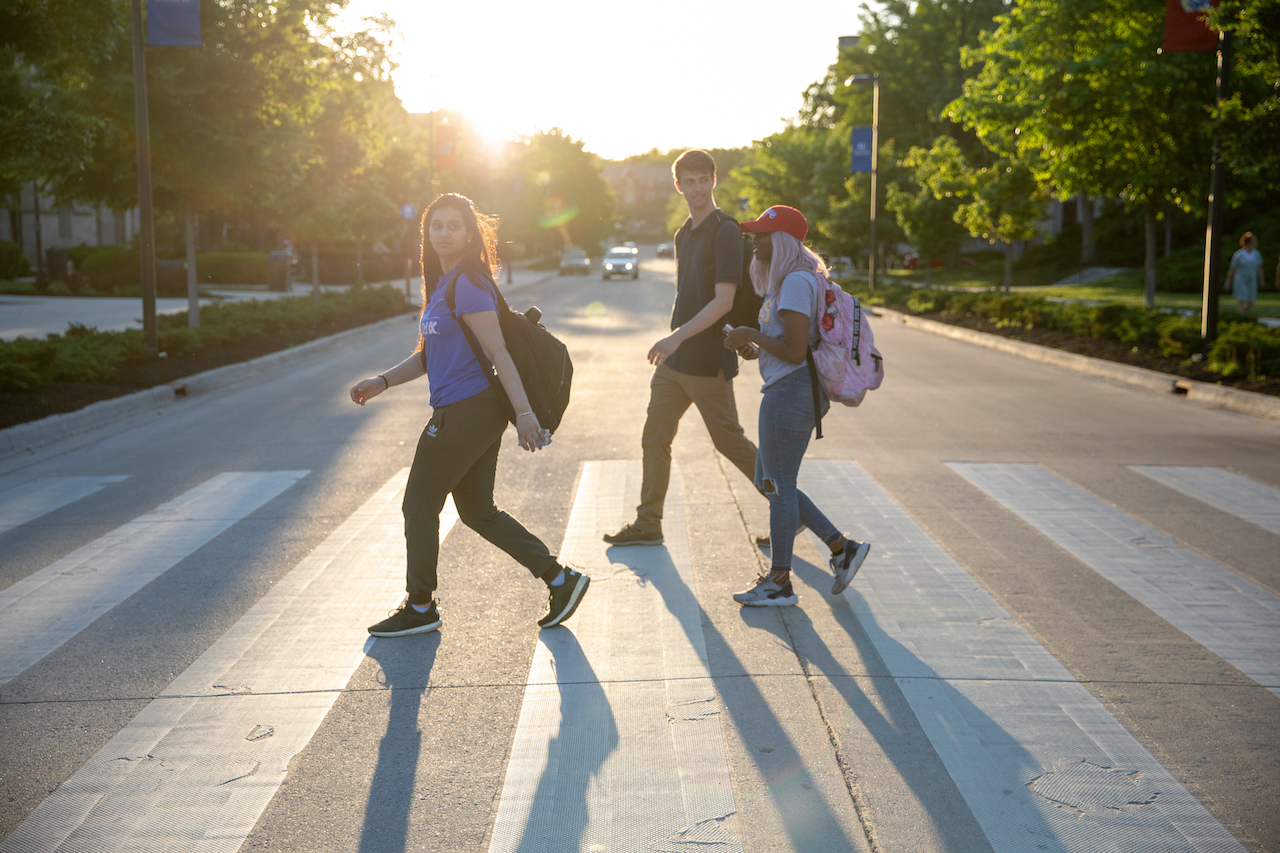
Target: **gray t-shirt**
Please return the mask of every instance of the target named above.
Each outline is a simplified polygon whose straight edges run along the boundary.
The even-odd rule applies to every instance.
[[[784,338],[784,326],[778,311],[789,310],[806,315],[809,319],[809,348],[817,347],[818,337],[817,282],[813,275],[806,271],[796,271],[787,275],[782,282],[778,293],[765,298],[758,316],[761,332],[768,337],[780,340]],[[763,381],[762,392],[778,380],[799,369],[808,369],[805,360],[796,365],[783,360],[767,352],[762,348],[758,360],[759,368]]]

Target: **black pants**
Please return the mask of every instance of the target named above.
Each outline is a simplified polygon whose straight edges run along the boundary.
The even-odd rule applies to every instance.
[[[420,439],[407,483],[403,505],[407,551],[407,588],[409,603],[423,605],[430,602],[436,589],[439,548],[439,516],[451,491],[461,521],[526,567],[534,577],[550,582],[562,568],[543,542],[512,517],[495,506],[493,498],[498,451],[507,422],[495,391],[488,389],[480,394],[436,409]]]

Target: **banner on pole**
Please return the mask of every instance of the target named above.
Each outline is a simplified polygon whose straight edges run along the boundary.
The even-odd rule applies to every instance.
[[[854,127],[851,131],[851,156],[850,173],[867,172],[872,172],[872,151],[873,129],[869,127]]]
[[[1217,5],[1216,0],[1166,0],[1166,18],[1161,53],[1180,52],[1195,52],[1216,50],[1218,43],[1218,34],[1206,25],[1205,15],[1209,10]]]
[[[202,46],[200,19],[199,0],[148,0],[146,26],[147,26],[148,44],[154,46]]]

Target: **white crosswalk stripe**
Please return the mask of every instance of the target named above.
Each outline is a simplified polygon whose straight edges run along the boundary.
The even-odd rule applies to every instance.
[[[639,462],[586,462],[560,554],[562,560],[584,566],[594,581],[577,614],[566,626],[542,632],[534,655],[489,851],[533,853],[555,850],[743,850],[722,824],[735,810],[717,699],[709,674],[685,526],[678,473],[674,470],[665,508],[666,547],[607,548],[600,535],[634,505],[639,489]]]
[[[223,473],[82,547],[63,558],[0,591],[0,684],[10,681],[186,557],[306,475],[306,471]]]
[[[1099,703],[869,477],[852,461],[825,460],[801,469],[801,486],[838,526],[874,543],[871,555],[854,584],[844,593],[996,853],[1035,851],[1223,851],[1244,849]]]
[[[1134,470],[1227,513],[1240,517],[1280,536],[1280,490],[1265,485],[1217,467],[1182,466],[1129,466]]]
[[[0,844],[0,853],[92,850],[96,853],[131,850],[214,853],[238,850],[285,778],[290,760],[306,746],[373,642],[365,625],[404,594],[404,542],[400,502],[409,469],[404,468],[271,589],[240,620]],[[451,500],[441,516],[441,540],[457,519]]]
[[[47,477],[17,485],[0,492],[0,534],[90,495],[113,483],[128,479],[127,475]]]
[[[1004,463],[950,463],[953,470],[1171,624],[1280,697],[1280,598],[1190,549],[1179,548],[1173,538],[1155,530],[1037,465]]]

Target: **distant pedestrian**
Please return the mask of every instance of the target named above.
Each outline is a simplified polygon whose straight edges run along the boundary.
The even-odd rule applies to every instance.
[[[759,412],[759,446],[754,483],[769,498],[772,566],[768,574],[759,576],[753,586],[732,597],[745,606],[783,606],[797,603],[790,576],[797,522],[802,522],[827,545],[831,553],[829,564],[835,577],[832,594],[840,594],[851,582],[870,550],[870,544],[846,538],[797,486],[799,468],[816,422],[815,395],[822,414],[829,408],[828,399],[806,364],[808,352],[819,343],[819,323],[826,305],[818,305],[819,286],[815,276],[828,274],[823,261],[803,244],[808,224],[800,210],[776,204],[754,221],[741,224],[741,230],[751,234],[755,256],[749,269],[755,291],[765,299],[759,314],[760,328],[738,327],[726,332],[724,346],[750,358],[758,347],[763,398]]]
[[[1262,259],[1261,253],[1257,248],[1258,241],[1252,232],[1245,232],[1240,239],[1241,249],[1234,253],[1227,273],[1226,282],[1238,304],[1239,313],[1247,316],[1257,298],[1258,291],[1263,284]]]
[[[611,545],[659,545],[663,543],[662,518],[671,469],[671,449],[680,421],[691,404],[697,407],[717,449],[750,479],[756,466],[756,448],[746,436],[739,422],[732,381],[738,370],[737,356],[722,347],[720,327],[731,307],[742,276],[743,246],[737,222],[715,204],[716,167],[714,159],[704,151],[690,149],[679,156],[671,167],[676,189],[683,195],[690,215],[674,237],[678,279],[669,334],[652,345],[647,360],[655,366],[642,439],[643,474],[636,520],[604,538]]]
[[[544,543],[495,505],[493,496],[498,453],[507,422],[503,400],[490,384],[489,371],[494,368],[514,412],[520,447],[534,453],[551,440],[530,409],[521,378],[507,350],[499,324],[494,279],[495,231],[492,219],[476,211],[468,198],[448,193],[435,199],[423,214],[423,301],[417,349],[407,358],[384,373],[357,383],[350,391],[353,401],[361,405],[389,388],[428,375],[433,413],[419,440],[403,498],[407,552],[407,597],[389,617],[367,629],[372,636],[391,637],[435,631],[442,625],[435,598],[439,549],[439,516],[450,492],[461,521],[517,560],[549,587],[549,609],[537,624],[549,628],[571,617],[591,581],[586,575],[560,564]],[[478,361],[465,335],[463,323],[478,341],[487,363]],[[446,301],[447,282],[457,272],[454,315]]]

